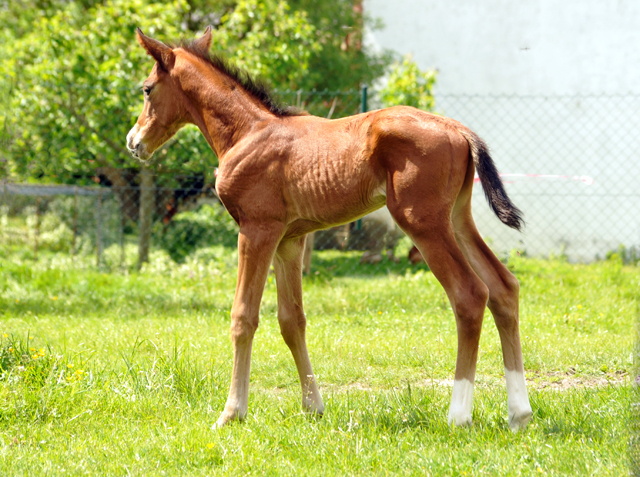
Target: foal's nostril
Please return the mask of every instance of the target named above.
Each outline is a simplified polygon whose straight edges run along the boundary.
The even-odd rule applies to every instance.
[[[131,140],[128,140],[127,143],[127,148],[130,153],[135,156],[139,155],[138,154],[138,150],[140,146],[140,143],[134,144],[133,144]]]

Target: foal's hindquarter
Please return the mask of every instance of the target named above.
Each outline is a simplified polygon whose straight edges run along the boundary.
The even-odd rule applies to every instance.
[[[419,248],[433,273],[443,286],[455,312],[458,334],[458,353],[449,422],[458,425],[471,424],[472,396],[480,333],[486,303],[494,315],[502,343],[507,383],[510,427],[517,429],[525,425],[531,414],[526,388],[518,328],[518,282],[486,245],[477,231],[471,215],[471,194],[475,168],[467,136],[472,134],[457,122],[409,108],[393,108],[335,121],[329,121],[308,116],[285,118],[258,133],[270,139],[269,146],[240,148],[236,159],[233,154],[221,165],[218,190],[223,201],[240,224],[238,285],[232,313],[232,338],[234,345],[234,366],[228,403],[217,425],[222,425],[234,418],[243,418],[247,413],[251,343],[258,324],[258,310],[268,270],[273,259],[278,291],[278,317],[283,337],[293,355],[301,381],[304,409],[321,414],[324,408],[309,358],[305,338],[306,320],[302,304],[301,268],[305,233],[350,221],[386,204],[395,220]],[[254,137],[250,144],[266,144]]]

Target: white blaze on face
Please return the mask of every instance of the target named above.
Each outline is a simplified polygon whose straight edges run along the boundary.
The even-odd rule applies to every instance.
[[[457,426],[461,426],[470,425],[472,422],[472,415],[473,383],[467,379],[463,379],[459,380],[455,380],[453,385],[452,398],[448,419],[449,424],[453,424]]]
[[[131,128],[131,129],[127,135],[127,148],[132,151],[136,150],[134,145],[138,145],[138,140],[139,138],[137,137],[140,129],[137,123]]]
[[[127,147],[132,154],[136,157],[140,159],[145,160],[149,158],[150,156],[147,151],[146,145],[142,142],[142,138],[150,126],[141,127],[136,123],[130,131],[127,136]]]

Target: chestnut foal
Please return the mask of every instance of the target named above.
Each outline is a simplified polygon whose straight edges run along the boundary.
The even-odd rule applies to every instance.
[[[471,196],[476,169],[492,209],[504,224],[519,230],[522,224],[520,212],[509,200],[485,144],[474,133],[456,121],[408,107],[395,107],[331,121],[275,105],[264,87],[217,56],[210,56],[211,32],[209,27],[201,38],[172,48],[137,31],[137,40],[157,63],[143,84],[144,104],[142,113],[127,137],[127,145],[133,156],[145,161],[185,124],[196,124],[220,160],[216,186],[220,199],[239,226],[239,259],[237,287],[231,313],[231,334],[234,356],[229,397],[216,426],[247,416],[252,341],[258,325],[260,303],[269,268],[273,262],[277,282],[278,320],[284,340],[292,352],[301,382],[303,407],[311,413],[323,414],[324,407],[308,355],[305,337],[306,320],[302,302],[301,268],[306,233],[351,221],[385,205],[396,221],[417,246],[446,292],[456,317],[458,341],[456,370],[448,421],[458,426],[471,424],[473,387],[484,308],[489,305],[501,338],[507,387],[509,424],[514,431],[525,426],[532,414],[526,388],[519,332],[519,282],[495,256],[478,233],[471,215]]]

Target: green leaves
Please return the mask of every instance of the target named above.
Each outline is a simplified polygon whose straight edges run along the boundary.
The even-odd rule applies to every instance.
[[[363,15],[356,2],[337,0],[322,1],[312,0],[288,0],[293,10],[307,12],[309,21],[314,27],[321,50],[312,52],[309,61],[309,68],[299,87],[304,90],[325,89],[333,91],[359,89],[362,84],[371,84],[384,73],[392,58],[390,52],[377,53],[369,50],[366,43],[362,41],[363,30],[366,22],[367,27],[375,29],[377,26]]]
[[[213,42],[217,48],[227,52],[229,57],[240,66],[248,70],[250,74],[266,79],[271,83],[283,88],[297,89],[308,68],[309,59],[312,53],[320,51],[321,47],[317,39],[315,27],[308,22],[306,11],[292,11],[284,0],[240,0],[233,11],[223,16],[220,27],[214,34]]]
[[[137,26],[162,37],[174,38],[185,35],[177,26],[188,4],[180,0],[166,3],[153,3],[143,0],[110,0],[85,9],[77,2],[66,3],[51,16],[41,15],[31,29],[12,42],[12,56],[0,59],[0,77],[11,78],[14,93],[7,99],[9,113],[5,119],[10,130],[24,132],[20,137],[14,134],[4,149],[8,158],[4,173],[19,176],[89,174],[96,166],[139,167],[126,151],[124,140],[137,115],[141,102],[138,86],[153,65],[135,40],[134,33]]]
[[[214,24],[213,49],[227,54],[231,60],[280,90],[352,89],[381,75],[389,57],[368,55],[361,44],[362,14],[353,11],[352,3],[335,0],[320,3],[304,0],[187,0],[24,0],[20,9],[10,2],[6,9],[0,9],[0,37],[4,47],[0,52],[0,176],[55,178],[74,181],[73,176],[93,174],[97,166],[138,169],[140,165],[126,152],[125,137],[142,108],[141,83],[153,66],[153,62],[135,40],[135,30],[138,26],[147,34],[164,42],[197,36],[206,24]],[[212,170],[218,160],[197,130],[189,128],[180,132],[171,146],[162,151],[162,170],[183,171]]]
[[[435,104],[432,92],[432,89],[436,81],[436,71],[432,70],[426,71],[422,71],[412,59],[411,55],[406,55],[401,62],[395,64],[389,76],[387,84],[380,92],[380,99],[385,107],[397,105],[405,105],[428,111],[433,111]]]

